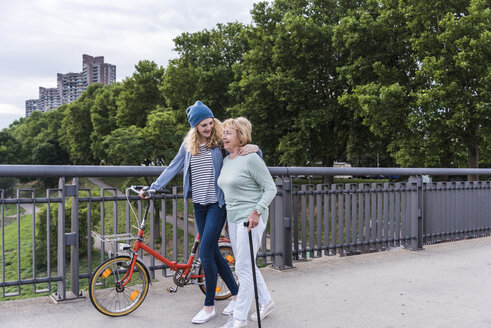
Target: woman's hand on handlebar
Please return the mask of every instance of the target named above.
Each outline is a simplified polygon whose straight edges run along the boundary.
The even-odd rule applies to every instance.
[[[140,198],[145,199],[149,199],[151,197],[151,193],[147,190],[146,189],[142,189],[139,193]]]

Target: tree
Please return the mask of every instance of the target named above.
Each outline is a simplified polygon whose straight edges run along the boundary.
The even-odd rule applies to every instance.
[[[315,165],[332,166],[335,160],[344,159],[352,113],[338,103],[338,97],[342,95],[347,85],[337,76],[337,68],[343,65],[344,59],[332,45],[333,29],[345,13],[354,4],[350,2],[326,1],[294,1],[280,0],[272,4],[262,3],[255,6],[252,12],[255,25],[248,35],[251,49],[246,55],[244,64],[236,67],[242,79],[234,85],[234,92],[242,94],[242,100],[232,111],[250,118],[254,126],[255,134],[261,147],[265,146],[267,160],[273,164],[298,165]],[[267,156],[270,151],[274,157]]]
[[[7,129],[3,129],[5,130],[0,131],[0,164],[15,164],[19,161],[18,154],[21,148],[21,144],[11,134]]]
[[[235,79],[233,65],[242,61],[243,54],[247,51],[248,44],[244,34],[244,26],[239,23],[230,23],[226,24],[217,24],[216,28],[193,33],[184,33],[174,39],[175,45],[175,50],[179,55],[178,59],[170,60],[161,89],[169,107],[176,111],[177,119],[180,124],[187,125],[185,109],[199,99],[212,109],[215,117],[222,120],[227,117],[226,109],[234,104],[234,97],[229,92],[229,86]]]
[[[392,160],[387,156],[387,151],[396,156],[402,141],[408,139],[410,132],[403,126],[411,108],[411,102],[415,101],[410,97],[416,68],[416,64],[411,56],[411,50],[408,46],[408,35],[403,14],[398,9],[398,1],[366,1],[349,10],[347,15],[341,19],[339,25],[335,27],[333,41],[340,54],[346,58],[346,62],[337,71],[341,79],[346,81],[346,88],[338,99],[340,103],[352,111],[355,120],[366,126],[358,125],[356,135],[350,134],[350,151],[357,150],[357,154],[363,149],[373,157],[377,154],[382,154],[387,164],[393,164]]]
[[[91,143],[91,149],[94,159],[99,161],[102,160],[107,161],[107,152],[103,144],[104,137],[110,134],[113,130],[117,129],[117,122],[116,118],[118,110],[117,104],[117,100],[123,88],[120,83],[114,83],[104,87],[95,97],[94,103],[90,109],[90,116],[93,129],[90,137]]]
[[[270,83],[270,76],[274,76],[275,69],[271,63],[273,55],[274,37],[276,25],[281,21],[282,13],[266,3],[262,2],[257,4],[251,12],[255,26],[246,28],[245,32],[249,45],[249,49],[245,55],[243,62],[237,63],[233,67],[237,80],[230,85],[230,92],[235,98],[235,104],[227,111],[233,116],[244,116],[250,119],[253,124],[253,142],[259,144],[262,150],[265,161],[270,165],[279,165],[279,157],[278,146],[280,138],[286,134],[291,123],[290,117],[283,112],[284,104],[280,102],[275,94],[276,87]]]
[[[91,135],[93,131],[93,126],[90,119],[91,109],[94,104],[97,95],[103,87],[99,82],[88,86],[87,90],[74,102],[69,104],[64,111],[65,114],[61,125],[62,131],[62,135],[60,139],[60,143],[64,149],[66,149],[70,156],[70,160],[75,164],[79,165],[84,164],[96,164],[97,162],[94,158],[91,149]]]
[[[34,164],[47,165],[64,165],[69,164],[69,157],[68,153],[63,150],[60,146],[57,140],[51,139],[40,144],[34,148],[32,158]]]
[[[146,123],[147,115],[158,106],[164,105],[164,99],[159,87],[162,82],[164,72],[164,68],[160,67],[152,61],[145,60],[140,62],[135,66],[136,72],[130,77],[123,81],[122,85],[122,89],[117,99],[117,104],[118,110],[116,117],[118,127],[128,127],[132,125],[143,128]]]
[[[413,43],[417,58],[422,63],[418,75],[425,83],[421,84],[415,91],[415,96],[418,104],[421,109],[421,116],[426,120],[433,120],[437,121],[442,130],[450,131],[452,143],[459,149],[464,149],[467,153],[467,162],[454,159],[453,166],[465,166],[475,168],[479,167],[479,157],[480,149],[489,149],[489,141],[483,136],[488,136],[491,132],[490,110],[489,104],[491,85],[491,72],[489,68],[489,60],[491,53],[491,34],[489,30],[491,23],[491,10],[487,1],[482,0],[446,2],[447,10],[438,12],[437,19],[432,20],[431,29],[422,34],[417,34],[419,30],[413,20]],[[430,45],[425,43],[422,39],[427,34],[432,35],[435,42]],[[416,4],[408,5],[407,11],[411,13],[419,8]],[[437,12],[439,7],[424,7],[427,12]]]
[[[18,154],[21,148],[21,144],[13,137],[7,129],[0,130],[0,164],[15,164],[19,161]],[[0,179],[0,191],[2,190],[5,192],[4,197],[7,197],[13,194],[16,183],[16,179],[11,177],[4,177]]]
[[[489,68],[485,58],[489,57],[489,10],[484,1],[466,1],[460,0],[423,2],[414,0],[402,2],[388,0],[384,1],[368,1],[341,20],[335,36],[339,48],[349,56],[348,64],[338,70],[351,84],[340,99],[341,103],[354,111],[374,134],[388,141],[388,149],[400,165],[406,166],[477,167],[479,148],[489,149],[485,136],[489,134]]]
[[[102,144],[105,149],[106,148],[108,164],[129,165],[139,165],[144,164],[148,165],[152,159],[152,144],[147,143],[143,135],[143,129],[134,125],[131,126],[114,130],[108,135],[104,137]]]
[[[149,157],[146,159],[156,164],[168,165],[176,154],[182,142],[184,136],[187,130],[187,126],[183,129],[176,128],[177,123],[177,119],[174,111],[170,109],[162,109],[160,108],[153,111],[149,114],[146,127],[141,132],[146,145],[151,149]]]
[[[18,164],[33,164],[32,156],[34,148],[38,145],[38,136],[48,129],[48,121],[44,119],[44,114],[39,111],[34,111],[31,115],[20,123],[12,126],[9,130],[21,146],[16,155]]]

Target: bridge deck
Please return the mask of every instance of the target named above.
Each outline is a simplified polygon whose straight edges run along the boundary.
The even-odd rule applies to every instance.
[[[386,252],[346,257],[325,257],[295,264],[296,269],[280,272],[267,268],[261,269],[278,308],[262,323],[264,327],[491,327],[491,237],[483,238],[426,246],[424,251],[412,251],[397,249]],[[148,297],[139,309],[126,317],[112,318],[102,315],[93,308],[88,298],[54,305],[49,297],[5,302],[0,302],[0,327],[92,327],[134,327],[140,325],[147,327],[198,327],[189,321],[201,307],[204,297],[197,287],[193,286],[180,289],[177,294],[169,294],[165,289],[173,283],[170,278],[152,284]],[[227,302],[218,302],[217,307],[217,317],[200,327],[219,327],[228,319],[221,313]],[[249,327],[256,327],[256,323],[249,321]]]

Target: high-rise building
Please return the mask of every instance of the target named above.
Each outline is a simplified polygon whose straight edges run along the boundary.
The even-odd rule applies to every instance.
[[[61,104],[67,104],[72,102],[78,99],[83,92],[86,89],[87,85],[84,80],[83,73],[69,73],[65,74],[57,73],[57,86],[60,97]]]
[[[55,109],[61,105],[60,98],[58,90],[58,88],[49,88],[39,87],[39,100],[40,100],[39,104],[40,108],[44,109],[43,111],[45,112],[50,110]]]
[[[83,57],[83,74],[86,81],[87,85],[98,82],[106,85],[112,83],[116,81],[116,66],[104,62],[104,56],[94,57],[84,54]]]
[[[26,112],[26,117],[30,116],[31,113],[36,110],[40,110],[40,100],[38,99],[29,99],[31,100],[26,100],[25,106]]]
[[[26,100],[26,118],[35,110],[40,110],[44,112],[55,109],[63,104],[67,104],[77,100],[90,84],[95,83],[99,83],[106,85],[116,82],[116,66],[108,63],[104,63],[104,56],[93,57],[87,54],[83,54],[82,72],[76,73],[57,74],[57,88],[49,88],[39,87],[39,99]]]

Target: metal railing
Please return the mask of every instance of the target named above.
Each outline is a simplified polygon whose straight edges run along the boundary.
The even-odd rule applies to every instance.
[[[278,191],[270,207],[270,218],[258,257],[280,270],[293,267],[293,261],[328,255],[348,255],[382,250],[401,246],[413,250],[422,249],[424,244],[490,235],[491,225],[491,181],[423,183],[421,175],[491,175],[491,169],[316,168],[282,167],[270,167],[270,172],[274,176]],[[14,198],[6,198],[4,190],[0,191],[1,237],[2,297],[21,295],[23,286],[32,286],[34,293],[53,292],[52,297],[58,301],[80,297],[83,286],[97,265],[115,251],[97,242],[100,236],[129,232],[136,223],[124,195],[119,195],[114,188],[89,189],[80,187],[79,177],[123,176],[127,177],[158,176],[165,167],[36,166],[0,165],[0,176],[31,177],[59,177],[59,188],[46,190],[46,197],[36,196],[35,189],[20,189]],[[159,246],[161,253],[176,260],[187,258],[194,231],[194,224],[180,187],[173,187],[171,195],[159,195],[150,202],[150,227],[147,239],[151,247]],[[408,182],[389,183],[305,184],[292,184],[292,178],[300,175],[360,175],[413,176]],[[169,276],[168,268],[152,259],[144,259],[154,278],[157,271],[164,276]],[[137,209],[137,216],[141,218],[144,204],[136,195],[132,199]],[[22,206],[33,209],[29,216],[21,213]],[[5,215],[6,208],[15,206],[15,214]],[[67,176],[76,176],[70,184],[65,181]],[[20,236],[29,235],[28,241]],[[40,226],[41,217],[46,224]]]

